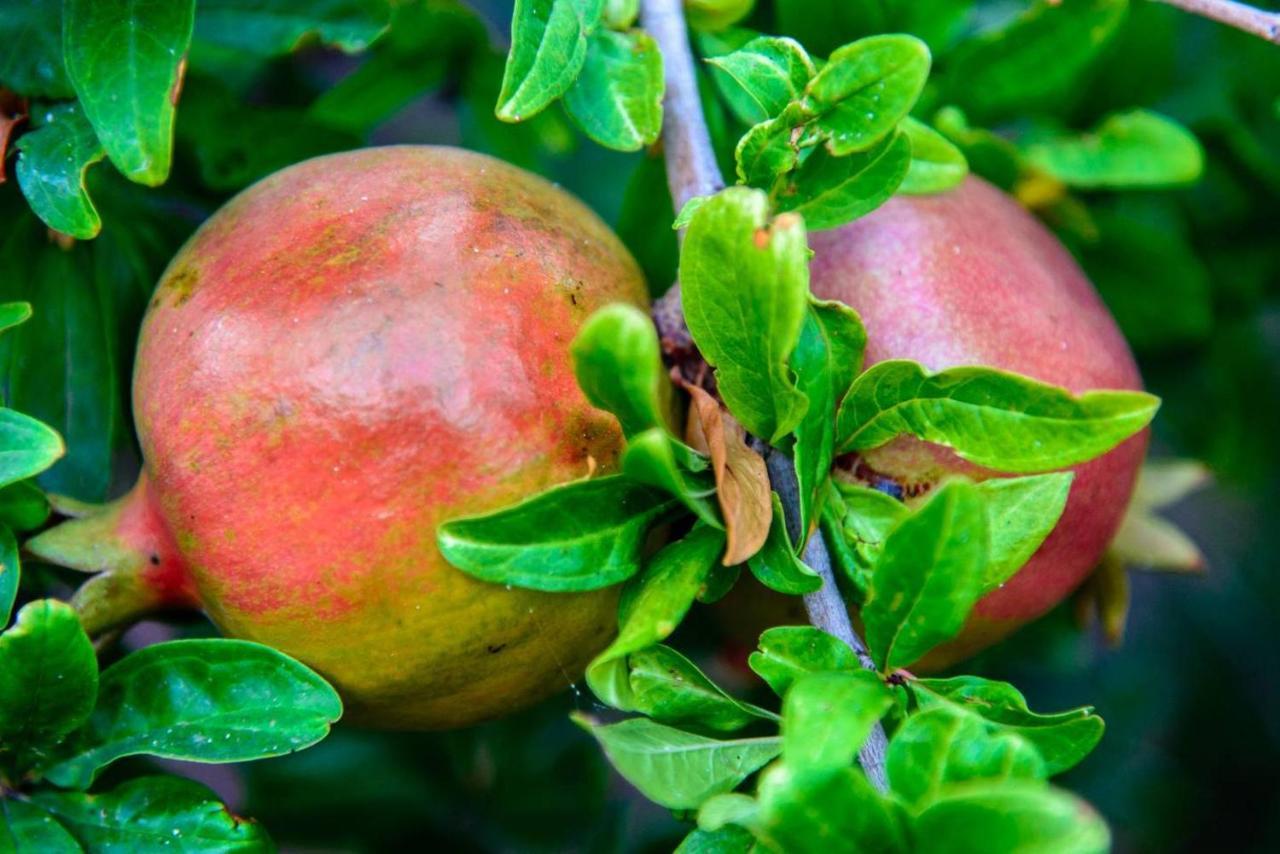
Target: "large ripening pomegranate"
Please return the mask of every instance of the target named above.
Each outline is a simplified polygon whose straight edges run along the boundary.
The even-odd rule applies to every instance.
[[[894,358],[915,360],[934,371],[961,365],[989,365],[1080,392],[1091,389],[1141,389],[1141,379],[1124,339],[1091,284],[1059,241],[1013,199],[980,179],[970,177],[957,189],[939,195],[895,198],[873,213],[842,228],[812,234],[811,290],[820,298],[840,300],[858,310],[867,330],[867,364]],[[1146,430],[1101,457],[1076,467],[1067,505],[1054,531],[1015,577],[981,601],[960,637],[926,657],[923,668],[944,666],[1003,637],[1022,624],[1045,613],[1072,592],[1096,566],[1124,514],[1147,443]],[[999,474],[965,462],[946,449],[907,437],[867,453],[848,468],[876,486],[897,485],[922,499],[936,482],[956,473],[979,479]],[[796,601],[769,605],[761,587],[748,597],[744,591],[725,605],[753,613],[743,617],[757,622],[797,622]]]
[[[507,713],[565,687],[614,633],[617,589],[584,594],[545,594],[484,584],[448,565],[436,548],[436,527],[445,519],[497,509],[558,483],[615,467],[623,438],[614,417],[589,407],[574,381],[568,347],[584,319],[610,302],[647,303],[643,277],[623,246],[584,205],[546,181],[486,156],[443,147],[389,147],[321,157],[278,172],[237,196],[200,228],[163,274],[143,325],[132,394],[145,468],[133,492],[95,515],[66,523],[28,544],[33,552],[61,564],[108,571],[87,584],[77,600],[89,630],[99,633],[158,607],[200,607],[227,635],[271,644],[330,678],[345,699],[348,719],[364,725],[403,728],[450,728]]]

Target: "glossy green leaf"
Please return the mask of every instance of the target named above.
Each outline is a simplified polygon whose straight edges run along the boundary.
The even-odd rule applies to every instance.
[[[577,79],[562,97],[567,114],[589,137],[606,147],[620,151],[636,151],[657,141],[662,125],[664,84],[662,57],[655,41],[644,31],[617,32],[610,30],[598,30],[590,36],[585,62]]]
[[[75,611],[68,604],[45,598],[28,604],[21,609],[13,626],[0,635],[0,748],[0,760],[6,751],[16,754],[19,766],[39,757],[87,720],[93,708],[99,682],[96,655]]]
[[[777,756],[781,749],[780,737],[717,740],[637,718],[610,725],[602,725],[583,715],[575,715],[574,720],[597,739],[612,764],[622,776],[648,798],[658,804],[673,809],[694,809],[713,795],[731,791],[749,775]]]
[[[951,447],[960,457],[983,466],[1009,472],[1035,472],[1067,467],[1097,457],[1148,425],[1159,405],[1158,399],[1140,391],[1089,391],[1075,397],[1065,390],[1012,374],[981,367],[958,367],[931,374],[915,362],[892,360],[878,363],[858,378],[840,410],[837,432],[837,452],[867,450],[884,444],[900,434]]]
[[[814,64],[801,44],[791,39],[762,36],[753,39],[734,51],[707,59],[713,81],[732,112],[744,124],[751,126],[770,120],[781,113],[788,103],[799,98],[815,72]]]
[[[751,669],[764,680],[777,695],[783,696],[796,681],[807,674],[856,670],[860,667],[857,657],[850,647],[835,637],[811,626],[781,626],[768,629],[760,635],[758,651],[752,653],[748,662]]]
[[[310,41],[316,41],[352,53],[365,49],[388,28],[389,10],[387,0],[198,0],[195,22],[195,37],[197,41],[256,56],[269,56],[290,52]]]
[[[776,179],[796,168],[799,162],[799,129],[812,118],[812,113],[803,102],[791,102],[777,117],[756,125],[740,138],[735,150],[736,171],[740,182],[765,189],[771,189]]]
[[[823,148],[814,149],[799,169],[787,176],[777,198],[778,210],[801,213],[808,228],[815,231],[836,228],[867,214],[889,199],[907,175],[911,164],[911,147],[906,135],[898,132],[868,150],[840,157],[833,156]]]
[[[786,691],[783,707],[783,760],[794,772],[833,771],[850,766],[874,727],[894,704],[893,696],[877,676],[865,670],[850,670],[841,672],[812,673],[801,677]]]
[[[665,428],[653,428],[630,438],[622,459],[622,469],[626,476],[641,483],[666,491],[675,497],[706,524],[716,528],[723,528],[720,511],[715,497],[716,489],[713,473],[708,470],[710,463],[690,448],[672,437]]]
[[[77,102],[50,107],[32,120],[33,132],[20,136],[16,145],[19,155],[16,170],[17,180],[32,209],[48,227],[80,239],[89,239],[97,236],[102,222],[85,188],[86,171],[105,156],[105,151]]]
[[[192,36],[195,0],[66,0],[64,7],[63,45],[67,71],[85,114],[114,165],[131,180],[151,186],[162,184],[170,172],[175,111],[184,58]]]
[[[49,504],[43,492],[29,481],[21,481],[0,488],[0,523],[16,531],[29,531],[40,527],[48,519],[50,512]]]
[[[909,116],[904,118],[900,127],[911,143],[911,163],[907,174],[898,189],[903,194],[926,194],[942,192],[959,185],[968,173],[968,164],[963,153],[944,136],[922,122]]]
[[[860,608],[864,604],[870,581],[870,562],[859,556],[857,549],[858,542],[847,534],[844,521],[847,513],[843,496],[836,490],[832,480],[828,480],[820,513],[820,529],[824,536],[833,567],[848,583],[845,593],[848,604]]]
[[[913,807],[918,808],[938,798],[951,786],[973,780],[1042,779],[1047,776],[1044,761],[1033,744],[1015,732],[991,728],[979,717],[940,707],[909,716],[894,734],[887,753],[886,768],[892,791]]]
[[[0,485],[7,485],[42,472],[60,458],[67,451],[61,437],[49,427],[34,419],[9,409],[0,409]]]
[[[680,268],[683,307],[688,326],[704,358],[715,368],[719,391],[730,411],[751,433],[773,444],[791,431],[803,416],[808,401],[796,386],[787,361],[798,340],[808,304],[808,271],[805,226],[795,217],[780,217],[770,223],[766,194],[743,188],[729,188],[703,204],[693,215],[682,250]]]
[[[11,529],[6,525],[0,524],[0,631],[8,626],[18,591],[21,571],[17,541]]]
[[[773,512],[768,536],[762,548],[747,561],[748,567],[757,580],[767,587],[782,593],[796,595],[813,592],[822,586],[822,579],[798,558],[787,533],[785,515],[778,495],[775,491],[772,495]]]
[[[987,570],[982,590],[986,593],[1002,585],[1028,561],[1055,527],[1064,510],[1074,475],[1070,471],[1015,478],[993,478],[974,485],[984,498],[987,510],[989,539]]]
[[[456,567],[481,580],[547,591],[576,591],[597,589],[624,581],[640,569],[640,552],[649,528],[672,509],[675,502],[665,494],[616,474],[562,485],[486,515],[448,521],[437,529],[437,543],[444,557]]]
[[[868,646],[880,669],[890,671],[909,666],[935,646],[957,635],[981,594],[987,563],[988,536],[986,507],[982,496],[973,485],[955,480],[940,488],[921,509],[900,522],[889,534],[872,574],[868,598],[862,612]]]
[[[1105,822],[1089,805],[1069,793],[1033,782],[1009,783],[975,784],[961,789],[933,803],[916,818],[913,826],[917,852],[924,854],[988,854],[993,851],[1024,851],[1039,854],[1102,854],[1110,849],[1110,836]]]
[[[23,293],[36,308],[33,319],[10,333],[14,345],[7,374],[10,404],[59,432],[66,442],[67,454],[37,479],[46,490],[90,501],[105,500],[113,473],[113,453],[124,434],[121,386],[120,352],[112,347],[110,319],[115,298],[111,282],[100,280],[93,255],[104,250],[96,241],[93,249],[64,250],[44,244],[29,258]]]
[[[623,710],[634,710],[625,658],[657,643],[669,636],[681,622],[723,552],[725,539],[722,531],[699,524],[683,538],[668,545],[651,558],[643,571],[629,582],[623,592],[617,639],[591,662],[586,674],[587,683],[601,701]]]
[[[930,54],[927,46],[920,40],[908,35],[873,35],[837,49],[810,84],[806,93],[806,102],[817,116],[806,131],[823,139],[829,152],[837,157],[868,149],[886,137],[909,112],[922,91],[930,66]]]
[[[56,98],[70,98],[74,93],[66,74],[62,53],[62,3],[57,0],[20,0],[5,4],[4,13],[0,15],[0,44],[7,46],[0,53],[0,85],[24,96]]]
[[[949,707],[969,712],[1024,738],[1036,746],[1044,760],[1048,774],[1055,775],[1072,767],[1092,751],[1102,737],[1104,721],[1094,713],[1092,707],[1083,707],[1055,714],[1038,714],[1030,711],[1023,696],[1010,684],[969,676],[961,676],[948,679],[921,679],[910,683],[913,696],[922,709]]]
[[[726,826],[713,831],[697,829],[689,833],[675,850],[675,854],[749,854],[754,842],[753,838],[747,830],[733,826]]]
[[[102,769],[120,758],[140,754],[207,763],[237,762],[292,753],[322,740],[343,711],[337,693],[313,671],[282,653],[256,643],[226,639],[178,640],[152,645],[132,653],[102,672],[96,706],[90,719],[59,751],[59,762],[46,769],[46,777],[64,787],[87,788]]]
[[[1092,131],[1079,135],[1057,135],[1035,141],[1025,147],[1024,154],[1028,162],[1069,185],[1089,189],[1121,189],[1137,187],[1169,187],[1195,182],[1203,170],[1204,154],[1199,142],[1191,132],[1175,121],[1144,109],[1109,115]]]
[[[0,304],[0,333],[19,325],[30,319],[33,314],[31,303],[18,301]]]
[[[841,522],[843,532],[848,542],[852,543],[858,563],[868,569],[874,565],[891,530],[912,512],[902,501],[876,489],[839,480],[835,480],[836,487],[840,492],[846,512]]]
[[[798,773],[784,764],[769,769],[762,777],[758,792],[759,809],[746,821],[755,836],[770,850],[798,854],[829,854],[836,851],[906,852],[907,848],[901,824],[891,803],[877,794],[859,770],[849,766],[835,771]]]
[[[28,851],[40,854],[80,854],[82,849],[73,836],[49,813],[26,801],[15,799],[5,798],[0,800],[0,852],[7,854],[23,854]]]
[[[182,851],[259,852],[273,849],[269,837],[259,825],[233,815],[208,788],[194,781],[176,776],[154,775],[130,780],[109,791],[93,794],[74,792],[42,791],[33,796],[33,801],[58,819],[89,852],[123,852],[177,849]]]
[[[799,341],[792,355],[791,365],[797,376],[797,387],[810,400],[804,416],[796,428],[793,455],[800,497],[800,530],[808,534],[816,524],[821,496],[833,463],[835,418],[838,406],[861,369],[867,334],[856,312],[839,302],[813,301],[809,307]]]
[[[1065,96],[1119,26],[1124,17],[1129,0],[1038,0],[1025,12],[1005,27],[988,32],[966,43],[947,64],[947,99],[964,107],[980,120],[1001,118],[1018,111],[1051,104],[1054,98]]]
[[[656,330],[647,314],[634,306],[619,303],[607,306],[594,313],[580,329],[570,348],[578,384],[592,405],[614,414],[619,420],[625,435],[629,438],[648,429],[667,426],[665,414],[671,407],[671,384],[663,368]]]
[[[588,51],[588,37],[598,24],[602,9],[602,0],[517,0],[513,11],[511,49],[506,65],[495,114],[501,121],[517,122],[530,118],[567,92],[582,70]]]
[[[642,713],[656,721],[720,733],[733,732],[760,720],[777,720],[777,716],[770,712],[734,699],[702,673],[693,662],[674,649],[660,644],[628,656],[629,680],[633,708],[628,710]]]

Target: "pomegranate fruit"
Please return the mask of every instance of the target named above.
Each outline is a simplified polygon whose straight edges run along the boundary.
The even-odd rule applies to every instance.
[[[344,697],[349,722],[389,728],[445,728],[504,714],[567,686],[615,631],[617,589],[581,594],[546,594],[480,583],[447,564],[436,547],[436,527],[443,520],[493,510],[559,483],[615,468],[623,439],[615,418],[588,405],[574,381],[568,345],[592,311],[611,302],[647,304],[643,275],[620,242],[586,206],[542,179],[483,155],[447,148],[405,146],[355,151],[310,160],[270,176],[230,201],[201,227],[167,267],[142,326],[133,389],[135,414],[145,465],[135,489],[113,505],[44,533],[27,546],[42,559],[104,573],[87,583],[76,600],[89,630],[100,633],[160,607],[200,607],[226,635],[262,642],[296,657],[330,679]]]
[[[937,195],[895,198],[870,215],[841,228],[812,234],[811,288],[816,297],[841,301],[859,311],[867,331],[867,365],[892,358],[914,360],[935,371],[962,365],[986,365],[1018,373],[1077,392],[1093,389],[1141,389],[1141,380],[1129,349],[1108,311],[1069,253],[1048,230],[1009,196],[973,176],[955,190]],[[961,635],[926,658],[923,669],[942,667],[996,641],[1059,603],[1088,576],[1119,527],[1146,449],[1145,430],[1098,458],[1077,467],[1065,510],[1054,530],[1024,567],[1003,586],[981,600]],[[961,474],[977,479],[1000,475],[967,463],[946,449],[904,436],[857,459],[836,475],[897,484],[920,501],[944,477]],[[725,607],[742,609],[756,624],[804,621],[799,601],[754,587],[738,591]],[[776,595],[773,606],[748,599]]]

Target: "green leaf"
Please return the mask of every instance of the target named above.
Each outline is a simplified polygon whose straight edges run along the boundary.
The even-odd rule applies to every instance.
[[[792,39],[761,36],[751,40],[735,51],[706,59],[711,69],[711,77],[730,109],[741,122],[749,126],[768,121],[781,113],[788,103],[799,98],[816,72],[813,62],[802,46]]]
[[[966,787],[933,803],[916,818],[913,829],[917,845],[914,850],[927,854],[988,854],[993,851],[1035,852],[1039,854],[1102,854],[1110,849],[1110,835],[1105,823],[1089,805],[1069,793],[1032,782],[1006,783],[999,784],[977,784]]]
[[[926,194],[942,192],[959,185],[968,173],[968,164],[963,153],[944,136],[922,122],[909,116],[904,118],[900,127],[911,143],[911,163],[907,174],[899,188],[899,192],[909,194]]]
[[[1023,174],[1024,166],[1021,155],[1014,143],[1004,137],[985,129],[970,126],[964,113],[956,107],[949,106],[941,109],[934,115],[934,124],[945,137],[960,148],[972,171],[1008,191],[1013,190]]]
[[[684,312],[694,340],[709,364],[715,367],[719,392],[733,415],[753,434],[774,444],[790,432],[802,418],[808,401],[796,386],[787,362],[799,338],[808,302],[807,247],[804,226],[797,217],[781,217],[769,223],[766,194],[743,188],[728,188],[703,204],[693,215],[681,253],[680,274]]]
[[[598,24],[602,10],[602,0],[516,0],[512,22],[512,46],[506,64],[495,115],[503,121],[518,122],[533,116],[569,90],[583,68],[588,50],[588,37]]]
[[[49,504],[43,492],[29,481],[20,481],[0,488],[0,523],[16,531],[29,531],[41,527],[51,514]]]
[[[760,720],[777,721],[777,716],[770,712],[734,699],[702,673],[692,661],[670,647],[656,645],[628,656],[629,682],[633,707],[628,710],[642,713],[659,722],[692,727],[719,733],[735,731]]]
[[[783,760],[794,772],[833,771],[850,766],[874,727],[894,704],[893,696],[879,678],[865,670],[813,673],[800,677],[786,693],[783,706]]]
[[[83,850],[72,835],[48,813],[31,803],[16,799],[0,798],[0,852],[7,854],[22,854],[26,852],[38,852],[42,854],[78,854]]]
[[[929,73],[930,55],[928,47],[916,37],[895,34],[871,36],[836,49],[806,91],[806,102],[816,115],[808,132],[825,140],[829,153],[837,157],[868,149],[885,138],[910,111],[921,92]]]
[[[6,525],[0,525],[0,631],[8,626],[18,591],[21,571],[17,542],[12,531]]]
[[[836,228],[867,214],[889,199],[907,175],[911,164],[911,146],[905,134],[895,133],[867,151],[837,157],[822,148],[814,149],[800,168],[787,176],[777,197],[778,210],[801,213],[808,228],[815,231]]]
[[[891,530],[911,513],[908,507],[901,501],[876,489],[846,482],[841,480],[834,480],[844,502],[846,513],[841,521],[842,531],[855,550],[856,558],[860,565],[868,569],[873,567]]]
[[[716,487],[713,473],[705,469],[710,463],[695,451],[672,437],[665,428],[653,428],[630,438],[622,459],[622,469],[626,476],[641,483],[664,490],[677,498],[706,524],[720,529],[724,527],[716,498]]]
[[[684,0],[685,13],[690,27],[702,31],[719,31],[731,26],[749,14],[755,5],[756,0]]]
[[[342,713],[341,700],[329,684],[305,666],[279,652],[256,643],[226,639],[177,640],[149,646],[130,654],[102,672],[97,703],[89,720],[59,751],[59,762],[46,770],[46,777],[63,787],[87,788],[102,769],[120,758],[141,754],[206,763],[237,762],[292,753],[322,740]]]
[[[0,333],[19,325],[30,319],[33,314],[31,303],[18,301],[0,304]]]
[[[893,792],[917,809],[936,799],[950,787],[970,780],[1042,779],[1047,776],[1044,761],[1032,743],[1014,732],[989,727],[981,718],[941,706],[909,716],[895,733],[888,750],[886,768]]]
[[[1203,171],[1204,153],[1195,135],[1177,122],[1145,109],[1109,115],[1093,131],[1080,135],[1058,135],[1036,140],[1025,146],[1024,155],[1028,162],[1069,185],[1089,189],[1123,189],[1137,187],[1170,187],[1195,182]]]
[[[38,758],[86,720],[93,708],[99,682],[96,655],[75,611],[68,605],[57,600],[45,599],[30,603],[21,609],[14,625],[0,636],[0,745],[17,755],[19,767],[27,760]]]
[[[987,510],[989,539],[987,568],[982,590],[984,594],[1000,586],[1017,572],[1032,556],[1055,527],[1065,507],[1074,474],[1069,471],[1017,478],[992,478],[974,485],[983,496]]]
[[[77,102],[51,107],[33,118],[33,132],[22,135],[16,144],[19,155],[16,168],[17,180],[33,211],[51,228],[80,239],[92,239],[101,229],[101,220],[85,188],[85,178],[88,168],[105,157],[105,151]]]
[[[787,533],[785,515],[778,495],[775,491],[772,495],[773,512],[768,536],[762,548],[747,560],[748,566],[753,575],[765,586],[782,593],[798,595],[815,591],[822,586],[822,579],[798,558]]]
[[[674,502],[664,494],[619,475],[614,475],[564,484],[487,515],[451,520],[437,529],[437,543],[444,557],[456,567],[481,580],[552,592],[595,590],[624,581],[640,570],[640,552],[649,528],[672,509]]]
[[[84,111],[113,164],[131,180],[151,186],[162,184],[170,172],[175,110],[184,57],[190,44],[194,20],[195,0],[66,0],[64,7],[63,48],[68,73]]]
[[[847,534],[844,520],[848,514],[844,499],[829,478],[820,513],[820,528],[826,540],[833,566],[848,581],[850,588],[847,593],[848,604],[860,608],[865,603],[866,593],[870,583],[869,562],[860,556],[856,548],[857,541]]]
[[[749,832],[742,828],[734,826],[726,826],[713,831],[698,829],[690,832],[682,841],[673,854],[749,854],[754,841]]]
[[[811,626],[782,626],[768,629],[759,637],[759,650],[751,654],[748,662],[751,669],[764,680],[778,696],[784,696],[793,683],[806,674],[858,670],[860,664],[853,650],[837,638]]]
[[[804,417],[796,428],[793,455],[800,497],[800,529],[807,536],[817,522],[821,495],[833,464],[835,419],[838,407],[862,367],[867,334],[856,312],[839,302],[811,301],[799,341],[792,355],[791,364],[797,376],[797,386],[809,401]]]
[[[671,409],[671,386],[663,368],[656,330],[648,315],[634,306],[619,303],[607,306],[594,313],[581,328],[570,348],[578,383],[591,404],[616,415],[627,439],[652,428],[666,427],[665,413]]]
[[[961,676],[948,679],[920,679],[909,683],[913,697],[922,709],[944,707],[967,711],[1033,743],[1045,761],[1047,774],[1055,775],[1073,767],[1097,745],[1104,731],[1104,721],[1093,712],[1092,707],[1083,707],[1061,713],[1042,715],[1030,711],[1023,696],[1010,684],[970,676]]]
[[[88,851],[141,851],[177,848],[184,851],[259,852],[273,848],[264,830],[258,825],[235,816],[203,785],[181,777],[154,775],[131,780],[109,791],[97,794],[45,791],[34,794],[33,802],[59,819]]]
[[[661,132],[663,111],[662,102],[665,89],[662,58],[656,42],[644,31],[617,32],[610,30],[598,30],[590,36],[585,62],[577,79],[564,95],[563,102],[568,115],[591,138],[605,147],[621,151],[636,151],[655,142]]]
[[[723,552],[725,540],[722,532],[704,525],[696,525],[688,535],[666,546],[649,561],[643,572],[631,580],[624,589],[617,638],[591,662],[586,674],[587,683],[601,701],[622,710],[633,711],[634,700],[631,696],[624,659],[661,641],[671,634],[680,623],[705,583],[709,573]],[[614,682],[620,675],[623,682]]]
[[[904,434],[949,447],[965,460],[1002,471],[1021,473],[1069,467],[1101,455],[1148,425],[1159,405],[1157,397],[1138,391],[1088,391],[1076,397],[1062,389],[1009,373],[981,367],[958,367],[931,374],[914,361],[890,360],[876,364],[857,379],[838,415],[837,453],[872,449]]]
[[[0,87],[7,88],[21,95],[33,97],[70,98],[74,93],[66,75],[62,52],[62,2],[34,0],[34,2],[11,2],[5,4],[4,14],[0,16],[0,44],[7,46],[0,54]]]
[[[1129,0],[1036,0],[1032,7],[1004,27],[967,42],[947,64],[947,100],[959,104],[980,120],[993,120],[1053,103],[1054,99],[1064,97],[1120,25]]]
[[[833,772],[796,773],[787,764],[770,768],[763,776],[759,788],[759,810],[744,820],[755,836],[771,850],[796,854],[829,854],[836,851],[906,852],[907,848],[900,823],[890,803],[878,795],[859,770],[847,767]]]
[[[867,643],[877,664],[886,672],[909,666],[935,646],[957,635],[980,596],[987,563],[988,536],[986,507],[981,494],[969,482],[951,481],[938,490],[922,508],[898,524],[890,533],[873,571],[868,599],[862,611]]]
[[[32,476],[45,470],[65,453],[66,449],[60,436],[47,426],[36,420],[9,409],[0,409],[0,485],[7,485]]]
[[[610,725],[600,725],[584,715],[575,714],[573,720],[595,737],[618,772],[651,801],[672,809],[694,809],[711,796],[733,790],[748,776],[777,756],[781,749],[781,738],[773,737],[727,740],[717,740],[637,718]]]
[[[287,53],[312,40],[352,53],[363,50],[388,29],[390,13],[386,0],[198,0],[195,24],[195,39],[200,42],[261,57]]]
[[[740,182],[770,190],[777,178],[795,169],[799,162],[800,147],[798,129],[812,118],[812,113],[803,102],[792,102],[775,118],[754,126],[738,140],[735,150],[736,171]]]
[[[604,0],[604,6],[602,12],[602,23],[609,28],[616,30],[626,30],[632,27],[639,13],[639,0]]]

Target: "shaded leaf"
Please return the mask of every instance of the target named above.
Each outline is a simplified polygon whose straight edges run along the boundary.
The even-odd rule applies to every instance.
[[[900,127],[910,141],[911,149],[911,162],[906,176],[897,191],[907,194],[925,194],[941,192],[959,185],[968,173],[968,164],[963,153],[944,136],[922,122],[909,116],[903,119]]]
[[[671,437],[665,428],[653,428],[630,438],[622,458],[622,470],[627,477],[665,491],[678,499],[704,523],[718,529],[724,528],[716,498],[715,474],[708,470],[710,462],[696,451]]]
[[[840,672],[812,673],[800,677],[784,695],[782,728],[784,761],[793,772],[834,771],[851,766],[857,753],[883,715],[894,705],[893,696],[879,678],[864,669]]]
[[[1008,472],[1032,472],[1068,467],[1100,455],[1148,425],[1159,405],[1158,399],[1140,391],[1089,391],[1075,397],[1065,390],[1009,373],[978,367],[958,367],[930,374],[915,362],[890,360],[878,363],[859,377],[839,411],[837,452],[872,449],[904,434],[953,448],[959,456],[977,464]]]
[[[388,29],[389,9],[386,0],[198,0],[194,37],[198,41],[257,56],[266,56],[288,53],[311,39],[353,53],[364,49]]]
[[[936,645],[957,635],[980,596],[987,563],[988,534],[985,502],[972,484],[954,480],[938,490],[922,508],[899,523],[889,534],[873,571],[868,597],[862,612],[868,646],[880,669],[890,671],[912,664]]]
[[[85,114],[112,163],[131,180],[151,186],[161,185],[168,176],[171,162],[175,106],[194,21],[195,0],[67,0],[64,7],[63,46],[67,71]]]
[[[733,826],[726,826],[713,831],[697,829],[689,833],[675,850],[675,854],[748,854],[753,844],[753,838],[747,830]]]
[[[4,14],[0,16],[0,44],[7,46],[0,54],[0,86],[27,96],[55,98],[70,98],[74,93],[66,74],[62,52],[62,2],[34,0],[34,2],[11,2],[5,4]]]
[[[517,0],[513,11],[511,49],[506,64],[495,115],[503,121],[518,122],[531,117],[567,92],[579,75],[586,60],[589,36],[599,22],[603,0]]]
[[[85,178],[88,168],[105,157],[105,151],[77,102],[50,107],[32,118],[33,131],[20,137],[16,146],[20,154],[15,171],[19,185],[35,213],[49,227],[80,239],[89,239],[97,236],[102,222],[85,188]]]
[[[657,141],[662,125],[662,101],[665,88],[662,59],[656,42],[644,31],[617,32],[610,30],[599,30],[590,36],[585,62],[577,79],[564,95],[563,102],[567,113],[588,136],[602,145],[620,151],[636,151]]]
[[[806,226],[812,230],[824,230],[838,227],[865,215],[880,206],[892,196],[908,173],[912,161],[910,143],[905,134],[896,132],[869,150],[839,157],[831,155],[823,148],[815,149],[798,170],[788,175],[777,197],[778,209],[802,215]]]
[[[634,707],[629,710],[640,712],[659,722],[693,727],[714,732],[732,732],[760,720],[778,720],[773,713],[734,699],[702,673],[692,661],[669,646],[656,645],[628,656],[629,680]]]
[[[787,105],[777,117],[756,125],[740,138],[735,149],[736,170],[740,182],[770,190],[777,178],[795,169],[799,163],[803,125],[814,116],[804,101],[797,101]]]
[[[781,748],[781,738],[773,737],[727,740],[717,740],[658,724],[643,718],[636,718],[610,725],[600,725],[585,715],[575,714],[573,720],[595,737],[618,772],[651,801],[672,809],[694,809],[713,795],[731,791],[749,775],[777,756]]]
[[[72,835],[48,813],[31,803],[16,799],[5,798],[0,800],[0,850],[10,854],[18,854],[29,851],[44,854],[78,854],[83,850]]]
[[[0,525],[0,631],[8,626],[18,591],[21,571],[17,542],[10,528],[5,525]]]
[[[437,528],[437,543],[444,557],[456,567],[482,580],[547,591],[595,590],[626,580],[640,569],[640,551],[649,528],[672,509],[674,501],[662,493],[616,474],[558,486],[518,503],[486,515],[448,521]]]
[[[753,834],[773,850],[796,854],[830,854],[835,851],[861,851],[894,852],[907,850],[901,825],[891,804],[879,796],[859,770],[846,767],[833,772],[797,773],[785,764],[770,768],[762,777],[758,792],[759,809],[747,822]]]
[[[799,559],[787,533],[785,516],[778,493],[771,493],[772,519],[764,545],[748,559],[748,566],[753,575],[766,587],[785,594],[801,594],[813,592],[822,586],[822,578]]]
[[[1109,115],[1092,131],[1079,135],[1063,134],[1035,140],[1025,147],[1024,154],[1028,162],[1069,185],[1088,189],[1175,186],[1197,181],[1203,169],[1204,153],[1196,137],[1186,128],[1170,119],[1145,109]]]
[[[322,740],[343,711],[337,693],[313,671],[282,653],[256,643],[228,639],[175,640],[142,648],[102,672],[96,706],[87,723],[59,751],[59,762],[46,769],[46,777],[63,787],[87,788],[102,769],[120,758],[140,754],[208,763],[236,762],[291,753]]]

